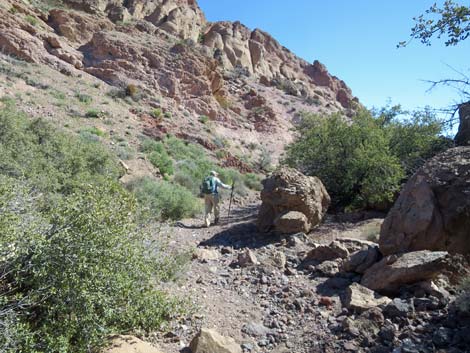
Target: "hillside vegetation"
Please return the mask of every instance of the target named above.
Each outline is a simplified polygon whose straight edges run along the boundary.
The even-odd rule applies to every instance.
[[[101,345],[104,337],[112,333],[157,329],[166,320],[180,312],[182,304],[156,289],[155,283],[170,279],[178,271],[177,256],[164,255],[163,244],[141,224],[137,223],[135,215],[137,207],[134,197],[117,182],[120,171],[116,159],[96,142],[63,134],[41,120],[30,120],[7,103],[0,111],[0,149],[2,153],[0,164],[0,267],[0,351],[8,352],[88,352],[94,347]]]

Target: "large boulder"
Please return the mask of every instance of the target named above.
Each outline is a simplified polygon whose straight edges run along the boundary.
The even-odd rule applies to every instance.
[[[412,176],[405,186],[398,199],[383,223],[379,240],[380,250],[384,255],[420,250],[447,251],[451,253],[470,254],[470,146],[463,146],[450,149],[445,152],[434,157]]]
[[[190,344],[191,353],[242,353],[242,350],[239,344],[237,344],[233,338],[227,337],[222,336],[214,330],[205,328],[202,328],[198,334],[194,337]]]
[[[258,216],[258,227],[261,231],[266,232],[274,228],[282,232],[290,232],[294,233],[300,231],[307,232],[320,223],[330,203],[330,198],[325,188],[319,178],[306,176],[296,170],[291,168],[283,167],[275,172],[268,178],[263,181],[264,188],[261,193],[262,204]],[[289,223],[282,219],[292,211],[296,211],[295,215],[299,213],[305,215],[306,221],[302,218],[295,217],[290,224],[295,226],[290,229],[284,226]],[[297,228],[306,228],[298,231]],[[276,228],[276,224],[281,227]]]
[[[455,143],[459,146],[470,146],[470,101],[459,106],[459,118],[460,122],[458,131],[455,137]]]
[[[361,281],[362,285],[373,290],[386,293],[397,293],[403,285],[408,285],[435,278],[439,273],[445,269],[448,256],[448,252],[433,252],[426,250],[422,251],[411,252],[400,255],[391,255],[384,258],[379,262],[370,267],[364,274]]]
[[[348,272],[356,272],[362,274],[369,268],[374,264],[380,260],[381,256],[378,246],[375,244],[373,245],[367,246],[351,255],[343,264],[342,269]]]

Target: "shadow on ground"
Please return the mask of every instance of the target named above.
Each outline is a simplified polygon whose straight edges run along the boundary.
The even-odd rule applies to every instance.
[[[214,235],[212,238],[202,241],[199,246],[221,247],[225,246],[232,247],[235,249],[246,248],[259,248],[281,240],[281,236],[270,233],[260,233],[255,225],[257,206],[253,205],[242,208],[236,209],[231,213],[230,218],[226,217],[222,217],[220,225],[222,230]]]

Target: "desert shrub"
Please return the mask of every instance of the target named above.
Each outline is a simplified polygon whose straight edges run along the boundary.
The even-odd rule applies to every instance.
[[[160,108],[156,108],[151,111],[151,116],[156,119],[157,119],[161,118],[162,114],[162,110]]]
[[[256,162],[257,167],[261,170],[269,172],[272,168],[272,158],[271,154],[266,148],[262,147],[258,158]]]
[[[139,89],[136,85],[132,84],[128,84],[126,88],[126,95],[132,97],[132,98],[137,97],[137,96],[139,93]]]
[[[253,190],[260,191],[262,190],[261,178],[259,175],[252,173],[248,173],[244,175],[244,182],[247,187]]]
[[[0,347],[3,352],[94,352],[108,334],[138,330],[145,332],[159,328],[164,321],[181,310],[180,303],[167,297],[153,286],[154,282],[174,276],[176,262],[166,257],[160,259],[159,255],[163,251],[150,235],[137,226],[134,216],[135,203],[132,197],[115,182],[110,181],[99,186],[88,184],[79,192],[66,196],[45,212],[37,204],[41,199],[41,195],[32,193],[30,187],[12,178],[0,176],[0,287],[0,329],[7,323],[9,328],[0,336]]]
[[[163,220],[176,220],[188,217],[195,216],[200,210],[201,205],[198,199],[187,189],[177,184],[164,181],[160,181],[149,178],[142,178],[130,184],[129,186],[144,209],[143,213],[155,218]]]
[[[93,135],[100,136],[98,137],[103,137],[107,134],[104,131],[94,126],[90,127],[87,127],[80,130],[80,132],[87,132]]]
[[[156,167],[158,168],[160,172],[163,176],[168,175],[172,175],[174,172],[173,165],[173,161],[165,150],[162,151],[164,152],[159,152],[155,151],[150,153],[148,157],[150,162]]]
[[[171,119],[172,117],[172,116],[171,112],[168,111],[164,113],[164,117],[167,119]]]
[[[91,109],[86,112],[85,117],[90,118],[100,118],[101,116],[101,112],[99,110],[95,109]]]
[[[80,102],[86,104],[90,104],[93,100],[94,99],[90,96],[89,95],[77,92],[75,95],[75,96],[79,101]]]
[[[214,97],[219,104],[223,109],[227,109],[231,107],[232,104],[230,100],[225,96],[219,93],[215,93],[217,94],[214,94]]]
[[[369,112],[362,110],[356,115],[350,124],[337,114],[326,117],[315,115],[305,115],[298,128],[299,138],[287,148],[287,155],[285,161],[291,166],[298,168],[308,175],[314,175],[320,178],[325,185],[332,199],[333,206],[337,208],[349,207],[360,208],[390,202],[399,188],[403,173],[398,158],[392,155],[388,143],[387,134],[380,127]]]
[[[121,171],[116,161],[106,149],[98,143],[82,138],[75,138],[58,131],[42,119],[30,120],[22,113],[16,111],[11,103],[7,103],[0,111],[0,166],[0,174],[7,175],[12,177],[28,179],[30,184],[41,191],[49,193],[72,193],[80,183],[97,183],[108,178],[117,179]]]
[[[209,121],[209,117],[206,115],[202,115],[199,117],[199,121],[203,124],[205,124]]]
[[[28,16],[25,16],[26,23],[27,21],[30,25],[35,26],[39,23],[39,20],[35,17],[31,15],[26,15]]]

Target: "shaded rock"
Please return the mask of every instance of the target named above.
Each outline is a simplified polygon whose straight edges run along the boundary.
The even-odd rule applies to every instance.
[[[270,261],[272,264],[274,266],[278,268],[283,269],[286,267],[287,259],[286,261],[286,256],[283,252],[279,251],[274,251],[272,255],[270,257]]]
[[[240,253],[239,252],[237,264],[241,267],[245,267],[255,265],[259,263],[254,252],[249,249],[246,249],[246,250]]]
[[[420,250],[447,251],[451,253],[470,253],[470,147],[465,146],[450,149],[443,153],[436,156],[429,161],[412,176],[405,186],[399,197],[383,223],[379,240],[380,250],[384,255]]]
[[[426,250],[407,253],[400,255],[391,255],[386,257],[368,269],[364,274],[361,281],[362,285],[373,290],[393,293],[398,291],[402,285],[410,284],[434,278],[445,268],[445,261],[448,255],[448,252],[433,252]]]
[[[455,137],[455,141],[456,145],[461,146],[470,146],[470,102],[466,102],[466,103],[459,105],[459,128],[457,133]]]
[[[386,316],[394,318],[397,317],[405,317],[414,313],[414,307],[412,302],[408,303],[408,302],[399,298],[394,298],[392,302],[390,303],[384,308],[383,312]]]
[[[348,257],[349,253],[347,249],[337,241],[333,241],[328,245],[320,245],[310,251],[306,256],[303,261],[306,262],[314,261],[321,262],[329,260],[342,259]]]
[[[256,337],[260,337],[268,335],[267,334],[272,332],[272,330],[268,328],[261,324],[253,323],[254,322],[246,324],[242,327],[242,332],[250,336]]]
[[[276,220],[291,211],[296,211],[305,215],[307,219],[307,224],[305,232],[307,232],[313,227],[319,224],[323,217],[330,203],[330,198],[325,188],[319,179],[315,177],[309,177],[292,168],[283,167],[275,172],[268,178],[263,181],[263,189],[261,193],[262,204],[259,211],[257,224],[259,229],[264,232],[268,231],[273,228],[276,229],[275,224]]]
[[[233,338],[227,337],[222,336],[214,330],[205,328],[201,328],[200,332],[193,338],[190,344],[190,348],[193,353],[242,353],[242,350],[239,344],[237,344]]]
[[[161,353],[161,351],[149,343],[143,341],[136,337],[127,335],[120,335],[118,336],[114,336],[110,338],[110,342],[107,348],[102,351],[104,353]]]
[[[357,283],[353,283],[347,288],[343,303],[347,308],[357,311],[362,312],[371,308],[380,306],[384,306],[390,303],[391,299],[387,297],[382,296],[367,288]]]
[[[196,259],[200,261],[205,261],[216,260],[220,258],[220,254],[219,251],[212,249],[196,248],[193,253],[193,259]]]
[[[333,261],[325,261],[320,264],[316,266],[315,267],[315,271],[318,272],[323,275],[328,277],[332,277],[333,276],[339,272],[339,266],[337,262]]]
[[[296,211],[291,211],[284,214],[280,214],[274,221],[274,226],[276,230],[284,234],[289,234],[303,232],[309,232],[309,226],[307,217],[303,213]]]
[[[381,255],[379,251],[378,245],[372,245],[351,255],[347,260],[343,263],[342,270],[350,272],[356,272],[362,274],[370,267],[381,259]]]

